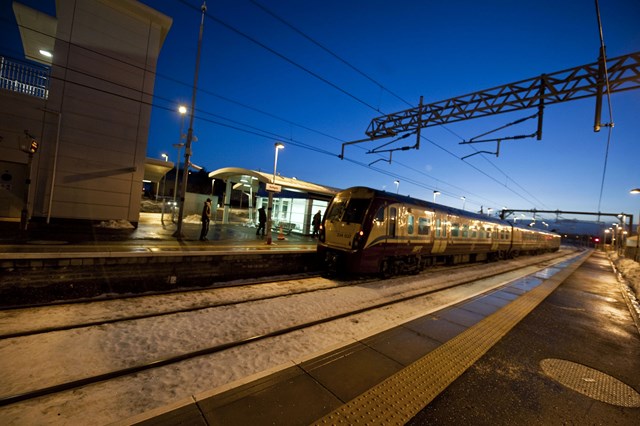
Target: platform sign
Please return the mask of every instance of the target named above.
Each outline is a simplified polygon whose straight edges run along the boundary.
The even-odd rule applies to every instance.
[[[270,183],[266,183],[266,190],[269,192],[273,192],[278,193],[282,191],[281,185],[272,184]]]

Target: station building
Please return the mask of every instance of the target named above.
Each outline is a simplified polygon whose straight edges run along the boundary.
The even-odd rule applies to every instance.
[[[55,17],[16,2],[11,3],[25,54],[25,59],[0,55],[0,219],[20,217],[25,211],[29,217],[92,220],[120,219],[138,223],[144,177],[158,181],[170,168],[169,164],[147,163],[146,151],[158,56],[172,23],[171,18],[135,0],[57,0]]]
[[[233,190],[240,192],[241,196],[247,198],[249,214],[248,224],[257,224],[257,210],[261,207],[267,208],[269,194],[266,189],[267,184],[275,184],[281,187],[281,192],[273,194],[273,200],[272,221],[274,229],[284,228],[285,232],[308,234],[312,232],[312,218],[319,210],[323,216],[331,199],[340,190],[300,180],[293,177],[275,176],[275,182],[273,174],[233,167],[219,169],[209,173],[209,178],[222,180],[226,183],[223,201],[220,206],[223,210],[223,223],[229,223],[229,215]]]

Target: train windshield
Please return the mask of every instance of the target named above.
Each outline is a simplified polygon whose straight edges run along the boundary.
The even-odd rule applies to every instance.
[[[327,214],[327,220],[332,221],[343,221],[349,223],[362,223],[365,213],[371,201],[370,199],[349,199],[347,200],[334,200]]]

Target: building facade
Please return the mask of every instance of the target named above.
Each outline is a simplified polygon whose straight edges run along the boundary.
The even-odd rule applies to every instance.
[[[138,222],[157,58],[172,22],[170,18],[134,0],[57,0],[56,17],[51,17],[14,2],[13,8],[19,27],[26,59],[43,64],[39,65],[3,57],[0,69],[0,211],[0,217],[14,217],[26,208],[30,217],[52,219],[80,219],[95,220],[122,219]],[[22,148],[33,139],[39,146],[34,154]]]

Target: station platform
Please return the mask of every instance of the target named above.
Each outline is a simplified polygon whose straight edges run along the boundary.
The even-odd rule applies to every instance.
[[[201,225],[198,221],[183,221],[183,238],[179,240],[173,235],[177,227],[166,214],[164,224],[159,213],[141,213],[138,227],[124,226],[118,223],[108,223],[101,226],[91,223],[30,223],[26,234],[19,233],[19,222],[0,221],[0,307],[21,306],[94,297],[107,293],[134,293],[171,290],[182,287],[208,286],[212,283],[240,279],[312,272],[317,269],[316,240],[310,236],[293,233],[285,234],[274,230],[271,244],[267,244],[266,237],[256,236],[256,228],[240,223],[224,224],[212,221],[206,241],[199,241]]]
[[[125,253],[129,251],[139,251],[139,247],[148,247],[171,248],[184,251],[221,250],[225,247],[229,249],[241,247],[267,248],[276,250],[297,247],[304,249],[315,248],[317,242],[314,238],[296,233],[280,234],[277,229],[272,232],[272,245],[267,245],[265,238],[255,235],[256,228],[242,223],[223,224],[218,221],[212,221],[208,235],[208,241],[199,241],[201,225],[198,221],[183,221],[183,237],[180,241],[174,236],[177,226],[167,214],[163,217],[158,213],[141,213],[138,228],[116,222],[108,222],[100,224],[75,222],[46,224],[41,222],[30,222],[27,232],[23,235],[19,232],[19,221],[0,221],[0,255],[7,259],[12,252],[17,256],[28,253],[40,253],[46,257],[47,253],[83,251],[94,253],[102,251],[112,253]]]
[[[598,252],[588,252],[563,268],[552,266],[529,279],[519,280],[496,291],[435,313],[312,359],[298,360],[289,365],[126,420],[119,424],[160,425],[190,424],[195,425],[407,424],[412,425],[468,424],[481,425],[510,424],[601,424],[638,425],[640,410],[640,326],[621,283],[617,279],[606,255]]]

